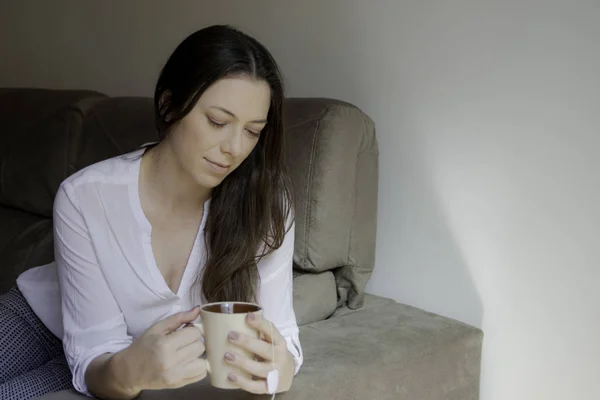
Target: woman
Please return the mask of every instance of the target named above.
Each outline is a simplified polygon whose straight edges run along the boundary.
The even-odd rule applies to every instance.
[[[87,167],[65,180],[59,188],[54,205],[55,262],[23,273],[12,290],[0,298],[0,398],[29,398],[74,386],[81,393],[109,399],[135,398],[142,390],[180,387],[203,379],[207,372],[201,357],[205,351],[199,330],[187,324],[199,317],[198,303],[228,300],[257,301],[263,306],[264,316],[250,316],[247,322],[265,334],[265,339],[248,338],[231,331],[229,340],[259,356],[259,362],[237,354],[225,354],[226,361],[251,373],[258,379],[250,380],[232,374],[228,378],[243,390],[255,393],[267,393],[266,376],[275,367],[279,372],[278,392],[288,390],[303,360],[292,302],[292,265],[294,230],[288,179],[285,173],[282,122],[283,87],[277,65],[267,50],[259,42],[227,26],[212,26],[192,34],[179,45],[162,70],[155,90],[155,116],[161,142],[140,150]]]

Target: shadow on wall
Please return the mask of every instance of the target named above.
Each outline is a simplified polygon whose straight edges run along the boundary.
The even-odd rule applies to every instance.
[[[483,304],[472,275],[467,254],[461,248],[444,208],[431,166],[423,152],[424,148],[416,133],[391,137],[380,133],[380,185],[376,267],[372,278],[367,287],[367,291],[394,299],[399,302],[418,307],[481,328],[483,320]]]

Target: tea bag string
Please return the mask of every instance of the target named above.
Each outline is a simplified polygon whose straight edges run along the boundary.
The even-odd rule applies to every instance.
[[[275,350],[273,340],[273,325],[274,324],[270,323],[271,342],[272,352],[272,365],[275,370]],[[272,394],[271,400],[274,400],[276,395],[276,390],[277,390],[276,388]]]

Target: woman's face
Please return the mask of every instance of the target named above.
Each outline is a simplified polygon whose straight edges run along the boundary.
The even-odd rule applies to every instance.
[[[194,181],[203,187],[213,188],[220,184],[226,176],[236,169],[252,151],[258,142],[262,130],[265,126],[270,104],[270,88],[266,82],[247,77],[225,78],[216,82],[204,92],[191,112],[175,125],[166,139],[182,169],[190,175]]]

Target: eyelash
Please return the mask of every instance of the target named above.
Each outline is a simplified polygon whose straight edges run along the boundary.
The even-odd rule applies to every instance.
[[[208,117],[208,121],[210,124],[211,125],[216,128],[221,128],[225,126],[225,124],[220,124],[209,118]]]
[[[223,127],[227,124],[220,124],[213,120],[209,118],[207,118],[210,125],[218,129]],[[247,130],[248,133],[254,137],[258,138],[260,135],[261,134],[250,130]]]

